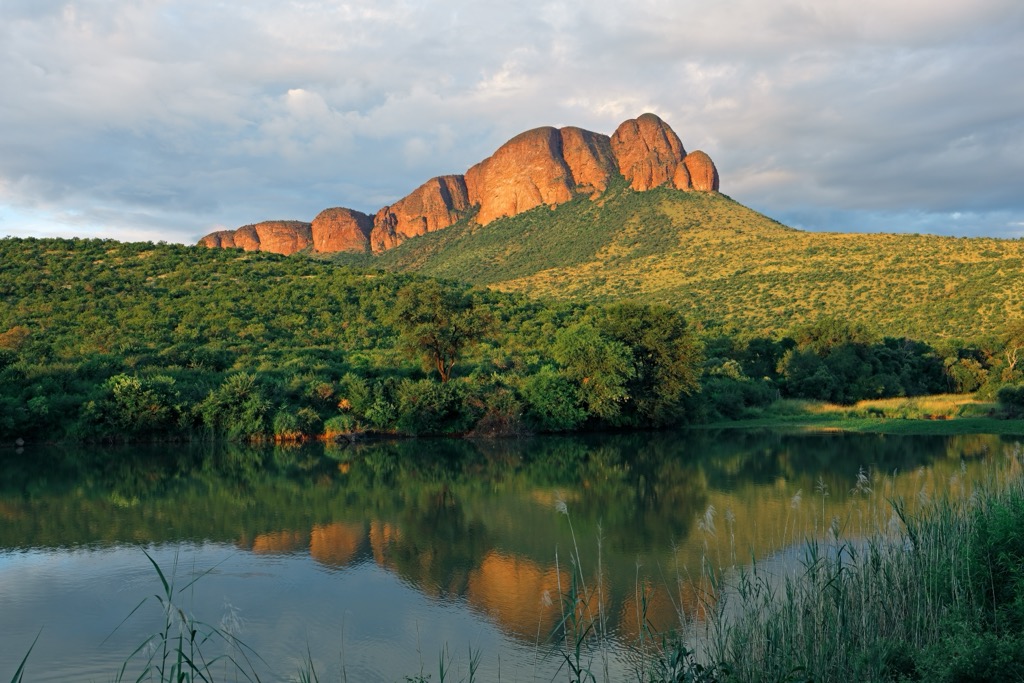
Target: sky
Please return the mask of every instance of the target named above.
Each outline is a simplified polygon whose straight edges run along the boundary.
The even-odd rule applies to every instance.
[[[520,0],[515,3],[478,0],[371,0],[351,2],[263,0],[0,0],[0,236],[71,236],[192,243],[208,232],[271,219],[312,220],[323,208],[343,206],[370,213],[400,198],[432,176],[463,172],[521,131],[545,125],[573,125],[610,135],[622,121],[653,111],[673,127],[689,152],[700,148],[712,156],[721,174],[721,192],[788,225],[810,230],[904,232],[1024,238],[1024,3],[1019,0]]]

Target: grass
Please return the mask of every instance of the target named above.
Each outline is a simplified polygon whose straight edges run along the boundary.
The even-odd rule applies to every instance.
[[[1024,492],[1019,475],[1020,452],[1005,473],[1009,477],[967,497],[942,496],[922,501],[915,513],[905,500],[880,500],[869,485],[862,488],[862,502],[846,522],[832,521],[823,539],[806,541],[794,571],[770,571],[761,563],[740,572],[731,583],[719,589],[712,619],[715,623],[708,653],[711,660],[725,663],[732,681],[898,681],[1022,680],[1024,676],[1024,637],[1020,628],[1024,615]],[[844,526],[851,536],[843,540]]]
[[[884,334],[925,340],[968,339],[1001,330],[1008,318],[1024,316],[1024,281],[1009,274],[1019,273],[1024,260],[1024,243],[1014,240],[899,234],[852,234],[807,232],[788,228],[722,195],[680,192],[663,188],[640,193],[615,185],[595,203],[582,198],[552,209],[543,207],[480,227],[468,221],[411,240],[372,259],[373,264],[384,269],[459,279],[505,291],[577,301],[637,299],[668,304],[683,311],[690,320],[717,329],[736,329],[759,335],[784,333],[793,325],[833,314],[870,324],[886,320]]]
[[[849,406],[806,400],[782,399],[760,411],[750,411],[750,417],[739,420],[724,420],[692,427],[696,429],[730,429],[775,428],[806,430],[845,431],[867,433],[919,435],[946,435],[973,434],[1024,435],[1024,420],[997,418],[996,403],[980,401],[969,395],[949,394],[923,397],[865,400]]]
[[[163,616],[162,628],[142,641],[124,662],[115,679],[117,683],[127,680],[182,683],[207,682],[230,679],[257,682],[261,680],[252,660],[260,660],[259,655],[252,651],[227,629],[215,627],[195,619],[176,603],[176,597],[190,588],[213,568],[199,574],[180,589],[175,584],[177,561],[173,566],[169,578],[157,562],[147,552],[143,551],[159,578],[162,590],[153,596]],[[122,622],[122,626],[150,599],[146,598],[140,602]],[[142,667],[138,674],[129,674],[138,661]],[[211,656],[210,650],[218,653]]]
[[[38,641],[41,631],[40,630],[29,647],[11,679],[11,683],[23,683],[26,664],[33,649]]]
[[[640,639],[629,649],[635,682],[725,681],[737,683],[863,681],[887,683],[1024,680],[1024,485],[1021,478],[1023,450],[1019,449],[970,494],[967,482],[951,481],[946,491],[929,495],[925,484],[912,501],[889,497],[887,478],[858,473],[846,515],[825,517],[827,489],[822,482],[806,504],[821,499],[821,515],[800,542],[794,529],[789,549],[737,569],[737,548],[731,548],[729,566],[715,565],[708,550],[695,580],[684,568],[675,574],[679,592],[695,584],[702,600],[689,614],[679,607],[679,631],[658,634],[648,627],[642,606]],[[560,646],[569,683],[609,681],[605,659],[609,634],[603,630],[602,600],[586,587],[570,522],[572,576],[565,592]],[[716,536],[713,508],[697,524],[707,546]]]

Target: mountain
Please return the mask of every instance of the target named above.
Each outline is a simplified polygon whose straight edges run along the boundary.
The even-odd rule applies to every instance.
[[[373,217],[348,208],[327,208],[310,223],[295,221],[269,221],[208,235],[199,240],[199,245],[289,254],[312,247],[313,253],[358,252],[380,253],[396,247],[408,239],[447,228],[466,218],[481,227],[501,218],[513,217],[540,206],[554,207],[584,196],[596,201],[615,180],[623,180],[635,191],[644,192],[660,186],[682,191],[717,192],[719,187],[718,171],[709,156],[699,150],[688,154],[676,133],[656,115],[648,113],[622,123],[611,137],[574,127],[541,127],[519,134],[500,147],[493,155],[468,169],[465,174],[434,177],[400,200],[379,210]]]
[[[686,152],[677,135],[657,116],[647,114],[621,124],[610,137],[575,128],[539,128],[520,134],[462,175],[436,177],[373,216],[342,208],[326,209],[310,223],[269,222],[206,236],[202,244],[290,254],[299,251],[353,266],[453,279],[510,292],[582,302],[630,299],[669,304],[700,326],[729,333],[778,335],[798,324],[831,315],[868,324],[886,335],[937,341],[946,339],[979,340],[1002,331],[1008,322],[1024,316],[1024,241],[908,234],[819,233],[791,229],[721,194],[715,165],[703,152]]]
[[[612,182],[596,202],[580,196],[555,208],[538,207],[514,217],[500,219],[483,228],[468,220],[410,241],[377,256],[332,255],[331,260],[382,269],[456,279],[504,291],[582,302],[629,299],[670,304],[698,325],[747,334],[780,334],[797,324],[832,315],[868,324],[884,334],[936,341],[953,338],[976,340],[1001,331],[1008,321],[1024,316],[1024,241],[908,234],[822,233],[791,229],[719,193],[680,192],[664,186],[637,193],[621,179]]]

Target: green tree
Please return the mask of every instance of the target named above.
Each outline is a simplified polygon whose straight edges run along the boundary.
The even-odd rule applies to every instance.
[[[420,355],[426,367],[436,370],[444,384],[449,381],[456,363],[464,350],[480,341],[490,328],[490,316],[486,311],[477,306],[473,298],[466,292],[433,280],[411,283],[397,292],[397,299],[389,321],[399,332],[403,346],[411,353]]]
[[[221,385],[213,390],[209,394],[197,408],[206,427],[212,430],[226,433],[229,437],[242,439],[262,437],[269,430],[269,412],[272,406],[265,389],[255,375],[250,373],[239,373],[227,377]]]
[[[607,307],[598,319],[598,326],[602,333],[621,344],[628,350],[633,371],[625,384],[629,397],[624,414],[626,421],[635,425],[665,426],[683,418],[685,398],[699,391],[699,380],[703,358],[701,346],[681,313],[666,306],[631,303],[618,303]]]
[[[1008,324],[1002,336],[1003,346],[1002,353],[1004,364],[1001,380],[1008,383],[1021,379],[1021,366],[1024,362],[1024,319],[1017,319]]]
[[[581,401],[592,415],[609,421],[618,416],[622,405],[628,397],[627,383],[635,374],[629,349],[622,343],[605,336],[591,324],[582,322],[557,332],[552,351],[553,358],[562,366],[564,375],[575,384]]]
[[[119,374],[108,379],[102,387],[104,395],[98,400],[87,402],[83,408],[83,417],[96,436],[103,438],[122,439],[164,433],[177,426],[179,415],[178,401],[179,396],[173,377],[159,376],[146,378]],[[37,399],[33,399],[28,402],[30,410],[36,407],[31,404]],[[47,412],[43,403],[43,416]]]
[[[577,428],[587,418],[587,413],[580,401],[579,393],[572,382],[550,365],[545,365],[524,380],[520,391],[527,405],[528,413],[533,422],[543,431],[567,431]]]
[[[835,348],[849,344],[870,344],[876,341],[877,335],[863,323],[834,316],[824,316],[813,322],[798,326],[793,330],[791,335],[800,350],[809,350],[822,357],[826,356]]]

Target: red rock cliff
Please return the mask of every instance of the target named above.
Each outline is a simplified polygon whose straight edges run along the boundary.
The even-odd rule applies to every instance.
[[[291,254],[312,244],[316,252],[387,250],[410,238],[445,228],[471,213],[477,206],[476,222],[483,226],[501,217],[513,216],[542,205],[555,206],[583,193],[595,198],[607,189],[614,177],[624,177],[634,191],[646,191],[663,185],[682,190],[711,192],[719,190],[719,174],[709,155],[699,151],[687,154],[677,134],[658,116],[648,113],[622,123],[611,137],[573,127],[541,127],[519,134],[497,149],[493,155],[470,168],[465,175],[449,175],[431,179],[404,198],[379,210],[372,219],[366,214],[346,208],[326,209],[310,224],[297,221],[270,221],[229,231],[219,231],[203,237],[199,243],[209,247],[239,248]]]
[[[573,197],[575,185],[571,172],[562,155],[562,136],[556,128],[544,127],[524,132],[502,145],[492,156],[469,169],[465,176],[470,202],[480,207],[476,220],[483,226],[500,217],[513,216],[543,204],[553,206],[566,202]]]
[[[373,219],[373,227],[370,237],[370,246],[374,252],[379,252],[396,246],[406,239],[450,226],[466,214],[471,208],[465,178],[458,174],[433,178],[393,205],[382,208]]]
[[[370,244],[370,234],[373,227],[373,219],[366,214],[346,208],[331,208],[323,211],[314,219],[311,228],[314,251],[321,253],[345,251],[368,251]]]
[[[677,182],[685,182],[685,177],[676,175],[677,167],[682,164],[686,153],[680,140],[673,130],[656,115],[648,113],[622,123],[611,137],[611,148],[618,162],[620,172],[634,190],[644,191],[672,182],[677,189],[688,189],[689,185],[680,186]]]
[[[312,242],[311,224],[299,221],[266,221],[259,223],[245,226],[233,231],[219,231],[206,236],[200,240],[198,244],[209,247],[241,248],[247,251],[265,251],[287,255],[297,252],[309,246]]]

